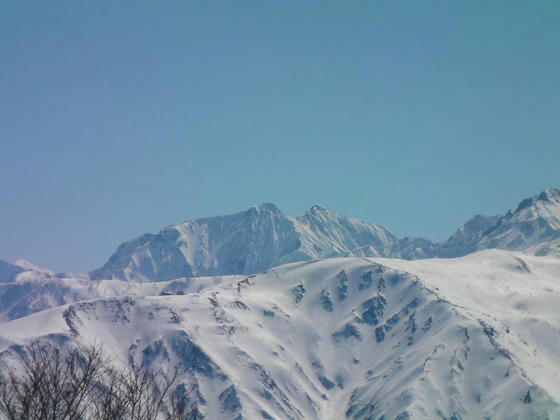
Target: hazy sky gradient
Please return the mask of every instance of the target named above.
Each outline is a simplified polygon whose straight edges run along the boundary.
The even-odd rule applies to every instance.
[[[474,214],[503,213],[523,198],[560,183],[559,111],[560,107],[560,5],[559,1],[415,1],[301,2],[222,1],[108,2],[1,2],[0,11],[0,259],[24,258],[56,270],[88,271],[102,265],[121,242],[191,218],[236,212],[266,201],[273,202],[288,215],[297,215],[318,202],[339,213],[386,226],[399,236],[416,235],[442,241]]]

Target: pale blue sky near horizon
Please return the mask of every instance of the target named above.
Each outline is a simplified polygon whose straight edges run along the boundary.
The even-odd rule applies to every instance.
[[[23,258],[58,271],[89,271],[102,265],[121,242],[188,219],[237,212],[264,202],[273,202],[286,214],[294,216],[319,203],[342,214],[385,226],[399,236],[411,235],[442,241],[474,214],[502,214],[521,200],[549,187],[560,187],[559,107],[560,103],[560,1],[439,1],[304,2],[198,1],[140,2],[10,1],[0,3],[0,260]]]

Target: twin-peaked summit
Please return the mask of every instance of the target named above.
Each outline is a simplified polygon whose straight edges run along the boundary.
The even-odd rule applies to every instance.
[[[266,203],[236,214],[192,220],[165,228],[157,234],[147,234],[121,245],[102,268],[91,273],[91,278],[116,278],[141,281],[159,281],[182,277],[256,273],[284,263],[344,256],[393,257],[408,259],[461,256],[481,249],[494,248],[526,250],[539,255],[560,253],[560,190],[550,189],[520,203],[515,210],[503,216],[475,216],[445,242],[439,244],[420,238],[398,238],[384,227],[343,216],[317,205],[298,217],[285,216],[274,204]]]
[[[146,234],[132,241],[122,244],[102,268],[92,273],[92,278],[112,278],[133,279],[146,281],[165,280],[186,276],[198,276],[255,273],[277,265],[291,262],[340,256],[386,256],[398,239],[385,228],[336,214],[323,207],[314,206],[302,215],[294,218],[284,215],[274,204],[266,203],[236,214],[192,220],[165,228],[156,235]]]

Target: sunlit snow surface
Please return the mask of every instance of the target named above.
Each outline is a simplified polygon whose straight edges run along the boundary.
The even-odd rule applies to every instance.
[[[455,259],[404,260],[377,258],[340,258],[283,265],[257,275],[196,278],[156,283],[137,283],[107,280],[41,278],[22,295],[33,295],[46,309],[19,318],[9,314],[22,298],[11,301],[6,295],[7,288],[30,282],[22,279],[0,285],[3,321],[0,325],[0,350],[6,361],[9,347],[39,339],[61,343],[102,342],[106,351],[119,362],[158,366],[170,363],[184,370],[180,380],[195,387],[193,393],[209,419],[247,418],[306,419],[377,418],[446,419],[560,418],[560,260],[552,257],[537,257],[509,251],[488,250]],[[161,292],[186,294],[160,296]]]

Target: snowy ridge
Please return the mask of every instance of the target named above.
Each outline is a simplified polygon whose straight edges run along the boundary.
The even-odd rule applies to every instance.
[[[164,284],[124,282],[129,288],[122,295],[68,304],[0,324],[0,352],[38,338],[62,343],[100,340],[117,361],[156,366],[163,363],[177,364],[182,370],[181,383],[194,386],[196,396],[208,418],[338,419],[343,418],[458,418],[464,419],[497,418],[557,418],[560,414],[560,356],[556,350],[560,345],[559,309],[557,303],[560,296],[560,260],[491,249],[454,260],[422,260],[412,261],[378,258],[342,258],[282,265],[262,274],[219,278],[216,283],[181,295],[149,295],[149,288]]]
[[[300,216],[296,218],[296,229],[300,235],[302,242],[301,248],[304,253],[312,257],[311,259],[317,259],[341,256],[379,256],[389,254],[391,247],[397,242],[397,238],[385,228],[363,222],[357,219],[341,216],[321,206],[316,205]]]
[[[516,250],[522,250],[539,255],[560,254],[560,250],[558,242],[560,238],[560,189],[548,189],[530,198],[523,200],[514,211],[508,211],[506,215],[489,217],[477,216],[470,220],[447,241],[442,245],[439,255],[443,257],[464,255],[477,250],[493,248]]]
[[[515,211],[510,211],[504,216],[475,216],[445,242],[440,244],[421,238],[398,238],[385,228],[340,215],[320,206],[314,206],[302,215],[295,218],[283,215],[274,205],[267,203],[233,215],[193,220],[166,228],[157,234],[146,234],[132,241],[122,244],[102,268],[91,273],[92,279],[113,278],[137,281],[160,281],[186,276],[203,276],[256,273],[277,265],[292,262],[337,257],[359,256],[372,257],[378,256],[411,259],[460,256],[483,249],[494,248],[526,251],[538,255],[560,255],[560,190],[550,189],[520,203]]]
[[[70,303],[98,298],[111,298],[119,296],[128,295],[133,297],[149,295],[172,294],[182,294],[199,291],[223,282],[221,276],[193,278],[179,278],[168,281],[143,283],[126,282],[121,280],[90,280],[87,275],[69,275],[62,273],[51,276],[45,276],[43,272],[33,271],[25,271],[19,274],[14,281],[0,283],[0,322],[20,318],[38,312]]]

